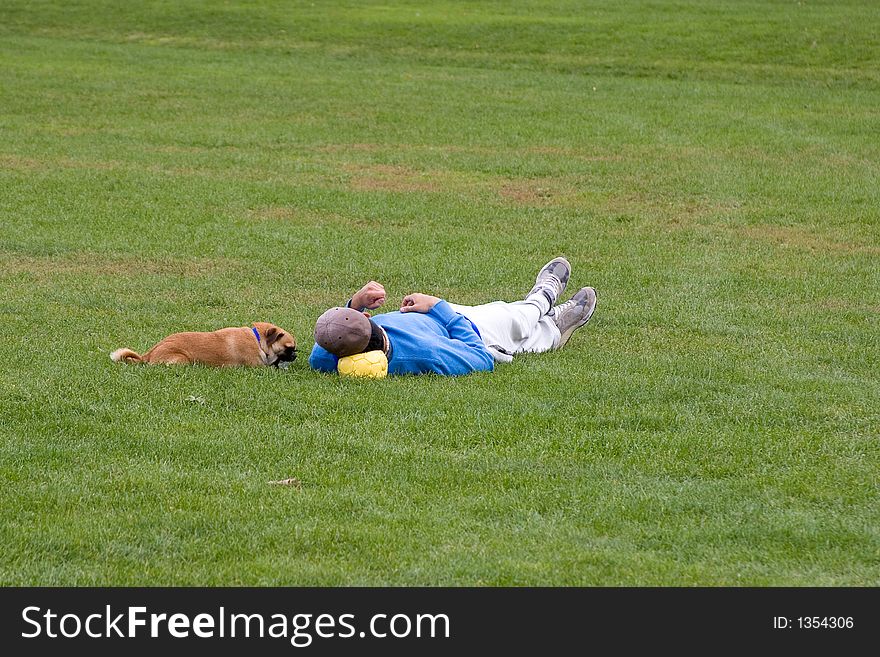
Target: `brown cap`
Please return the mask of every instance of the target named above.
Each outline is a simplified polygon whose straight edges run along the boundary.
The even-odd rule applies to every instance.
[[[319,317],[316,323],[314,335],[316,342],[323,348],[339,357],[343,357],[363,352],[369,343],[372,331],[370,320],[362,313],[350,308],[336,307],[328,310]]]

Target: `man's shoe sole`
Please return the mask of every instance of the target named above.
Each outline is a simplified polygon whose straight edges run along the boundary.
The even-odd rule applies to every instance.
[[[595,311],[598,301],[598,296],[594,288],[584,288],[593,290],[593,301],[592,306],[587,313],[585,318],[584,318],[563,332],[561,334],[560,340],[557,348],[560,348],[564,346],[570,338],[574,331],[588,323]],[[576,292],[575,297],[578,296]]]

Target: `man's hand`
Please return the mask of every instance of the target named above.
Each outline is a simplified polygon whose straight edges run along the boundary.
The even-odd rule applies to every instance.
[[[350,307],[356,310],[369,309],[376,309],[385,303],[386,299],[386,293],[384,287],[376,281],[371,281],[365,285],[351,298]]]
[[[441,299],[437,297],[419,293],[414,293],[406,296],[403,299],[400,312],[415,312],[426,313],[430,311]]]

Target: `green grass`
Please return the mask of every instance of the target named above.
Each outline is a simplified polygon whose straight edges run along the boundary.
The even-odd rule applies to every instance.
[[[384,3],[188,2],[4,2],[0,6],[0,516],[0,584],[200,585],[244,584],[873,585],[880,583],[880,259],[880,9],[875,2]],[[295,333],[306,355],[315,317],[374,277],[394,299],[418,290],[466,303],[522,297],[542,263],[559,253],[573,262],[572,289],[593,284],[601,299],[594,320],[561,351],[524,357],[487,375],[352,382],[310,372],[303,357],[288,371],[126,367],[112,364],[107,353],[120,345],[143,350],[168,333],[272,321]],[[302,488],[269,486],[267,481],[299,477]]]

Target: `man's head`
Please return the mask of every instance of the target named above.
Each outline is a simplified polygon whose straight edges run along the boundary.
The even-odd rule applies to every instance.
[[[386,351],[386,346],[384,334],[381,328],[362,313],[350,308],[336,307],[328,310],[319,317],[316,323],[314,336],[317,343],[327,351],[339,357],[343,357],[374,350]]]

